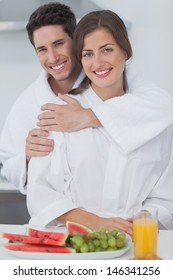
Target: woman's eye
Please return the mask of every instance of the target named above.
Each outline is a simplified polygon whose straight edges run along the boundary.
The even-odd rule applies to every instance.
[[[105,48],[103,51],[106,53],[112,52],[113,49],[111,48]]]
[[[91,57],[92,55],[92,53],[88,52],[87,53],[83,53],[83,55],[81,56],[86,57]]]

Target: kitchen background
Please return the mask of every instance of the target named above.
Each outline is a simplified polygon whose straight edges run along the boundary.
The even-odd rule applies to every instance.
[[[59,2],[69,5],[75,13],[78,19],[88,12],[93,10],[104,9],[110,9],[118,13],[124,20],[127,26],[134,53],[133,58],[134,66],[144,78],[154,82],[161,87],[173,94],[172,76],[173,70],[173,57],[172,53],[173,47],[173,34],[172,30],[173,22],[173,0],[147,0],[143,1],[135,0],[70,0],[58,1]],[[54,1],[38,0],[0,0],[0,133],[8,112],[19,94],[37,77],[41,69],[38,62],[35,52],[27,37],[25,30],[26,23],[31,13],[39,6]],[[7,182],[0,178],[0,223],[8,223],[17,224],[27,223],[29,218],[25,203],[25,196],[18,193],[17,189]]]

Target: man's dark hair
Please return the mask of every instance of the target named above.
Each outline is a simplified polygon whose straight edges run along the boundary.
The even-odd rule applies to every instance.
[[[28,34],[29,39],[32,45],[34,46],[33,36],[33,32],[37,29],[48,25],[61,25],[64,31],[65,32],[72,38],[73,38],[73,34],[76,26],[76,19],[75,15],[70,8],[70,7],[60,3],[57,2],[53,3],[54,2],[47,4],[43,5],[38,8],[32,13],[26,26],[26,27]]]

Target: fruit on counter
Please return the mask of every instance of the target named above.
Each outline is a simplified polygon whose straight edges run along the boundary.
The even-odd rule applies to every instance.
[[[75,253],[75,250],[73,248],[67,247],[61,247],[55,246],[43,245],[25,244],[20,244],[14,243],[16,244],[10,243],[5,246],[5,247],[10,250],[18,251],[33,252],[38,252],[55,253]]]
[[[68,241],[70,237],[70,236],[71,235],[60,232],[56,232],[42,231],[37,229],[29,228],[28,227],[27,233],[29,236],[43,239],[48,239],[57,241],[57,242],[62,245],[58,245],[61,246],[65,246]]]
[[[93,231],[87,234],[81,234],[76,232],[71,238],[71,242],[72,248],[73,248],[78,252],[84,253],[89,252],[109,251],[116,250],[120,249],[125,247],[126,243],[126,234],[121,232],[119,232],[116,230],[106,231],[106,229],[102,227],[97,231]]]
[[[64,238],[57,240],[57,235],[55,240],[47,237],[48,235],[45,234],[45,236],[39,237],[37,235],[37,237],[19,234],[7,233],[1,233],[1,236],[4,238],[6,238],[12,241],[16,241],[31,244],[37,244],[57,246],[61,246],[61,247],[66,245],[66,240],[67,240],[69,235],[64,234]]]
[[[75,222],[67,221],[66,226],[68,231],[71,236],[73,236],[75,232],[79,232],[78,233],[86,235],[87,234],[92,232],[92,230],[88,227],[86,226]]]
[[[70,230],[68,234],[60,232],[46,231],[30,228],[27,231],[27,235],[16,234],[6,233],[2,233],[1,236],[9,239],[10,243],[8,243],[5,247],[12,250],[39,252],[72,253],[76,252],[80,253],[95,252],[103,251],[118,250],[125,247],[126,243],[126,234],[115,229],[110,231],[108,231],[102,227],[97,231],[93,231],[87,227],[73,222],[67,222],[67,229]],[[16,244],[16,241],[21,242]]]

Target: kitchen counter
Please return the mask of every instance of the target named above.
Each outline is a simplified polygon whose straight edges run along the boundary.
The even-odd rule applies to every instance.
[[[159,231],[158,242],[158,256],[166,260],[173,260],[173,230],[161,230]],[[19,234],[25,233],[26,227],[25,225],[8,225],[0,224],[0,232],[4,232],[21,233]],[[18,258],[11,255],[9,251],[5,248],[2,245],[0,248],[0,260],[17,260]],[[131,259],[134,255],[133,246],[129,249],[130,250],[120,257],[117,259],[121,259],[128,260],[130,257]],[[0,244],[4,243],[5,241],[5,239],[0,238]]]
[[[10,183],[2,177],[0,177],[0,224],[12,224],[10,223],[17,224],[21,224],[28,223],[28,222],[30,218],[26,205],[26,196],[20,193],[17,187],[16,187]]]

